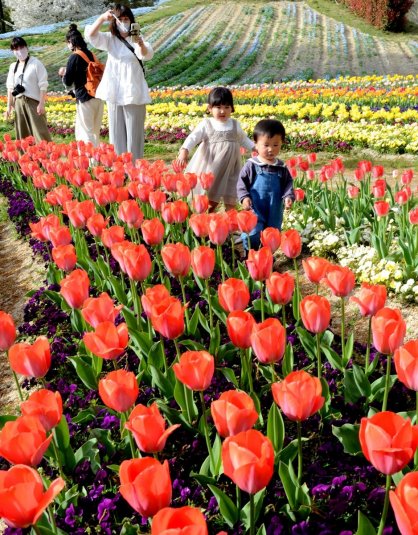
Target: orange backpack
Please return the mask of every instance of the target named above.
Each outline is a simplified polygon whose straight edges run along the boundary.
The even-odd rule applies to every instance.
[[[87,80],[85,86],[87,92],[90,96],[95,97],[97,88],[102,78],[104,70],[104,65],[98,60],[94,54],[93,55],[94,61],[91,61],[85,53],[80,50],[73,51],[80,56],[88,63],[87,70]]]

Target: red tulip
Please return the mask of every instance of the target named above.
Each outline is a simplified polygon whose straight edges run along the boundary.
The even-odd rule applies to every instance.
[[[418,340],[412,340],[396,349],[394,355],[394,360],[397,374],[400,381],[413,391],[418,391]]]
[[[141,226],[143,219],[143,213],[141,209],[135,200],[126,200],[121,203],[118,210],[118,218],[122,221],[127,224],[128,228],[138,228]]]
[[[286,330],[277,318],[269,318],[261,323],[254,325],[251,336],[251,345],[254,352],[257,357],[262,364],[266,364],[278,362],[283,356],[285,350],[286,340]]]
[[[161,209],[162,204],[166,201],[166,194],[160,190],[156,190],[158,191],[151,191],[149,194],[149,202],[152,208],[157,211],[160,211]]]
[[[317,295],[312,295],[304,297],[300,303],[300,310],[302,322],[307,330],[313,333],[320,333],[325,331],[329,325],[331,317],[331,309],[329,301],[325,297]]]
[[[208,208],[209,204],[209,200],[207,196],[205,195],[195,195],[192,202],[193,209],[195,213],[200,214],[206,212]]]
[[[229,234],[229,225],[228,216],[224,213],[212,213],[209,217],[208,232],[209,238],[212,243],[216,245],[222,245],[226,240]]]
[[[59,246],[63,246],[71,244],[72,238],[71,233],[69,228],[63,225],[62,226],[51,228],[49,235],[50,236],[50,240],[54,248]]]
[[[219,284],[218,289],[219,304],[226,312],[231,312],[239,310],[243,310],[248,306],[250,295],[248,288],[243,280],[234,278],[230,278],[223,283]]]
[[[122,226],[114,225],[110,227],[102,230],[101,237],[100,235],[103,245],[109,248],[113,245],[124,240],[125,234],[124,228]]]
[[[241,432],[251,429],[258,419],[258,415],[253,401],[251,397],[243,391],[230,390],[221,394],[218,400],[212,402],[211,407],[211,414],[216,428],[220,436],[224,438],[235,435]]]
[[[209,224],[210,216],[206,213],[201,214],[192,214],[188,221],[189,226],[197,237],[203,238],[209,235]]]
[[[305,191],[299,188],[295,188],[294,191],[295,197],[295,201],[299,202],[303,201],[305,197]]]
[[[54,480],[46,491],[44,491],[44,485],[41,477],[35,469],[20,464],[10,468],[8,471],[0,470],[0,517],[4,519],[8,526],[14,528],[26,528],[36,524],[46,509],[65,486],[65,482],[61,477]]]
[[[248,312],[237,310],[229,313],[226,323],[227,327],[228,335],[235,346],[244,349],[251,347],[251,335],[253,327],[256,323],[254,317]]]
[[[384,474],[389,475],[395,474],[404,468],[411,460],[418,445],[418,426],[412,426],[409,418],[406,419],[399,415],[389,411],[386,411],[375,414],[369,418],[362,418],[360,426],[359,438],[363,454],[366,458],[376,469]]]
[[[242,232],[248,233],[255,228],[256,224],[257,226],[258,217],[254,211],[250,210],[243,210],[237,213],[237,221],[239,229]]]
[[[169,292],[165,286],[160,284],[146,289],[144,294],[141,297],[141,301],[144,311],[148,317],[150,317],[153,306],[160,303],[166,299],[170,297]]]
[[[133,435],[138,448],[143,452],[148,453],[155,453],[163,450],[165,446],[166,441],[170,434],[178,428],[180,424],[173,425],[166,429],[166,422],[160,413],[157,404],[154,402],[151,406],[147,407],[141,404],[136,406],[131,413],[128,421],[125,426]]]
[[[119,475],[121,485],[119,490],[124,499],[128,502],[133,509],[144,517],[149,517],[153,516],[160,510],[171,503],[172,489],[168,463],[166,459],[162,465],[158,460],[151,457],[145,457],[143,458],[123,461],[120,466]]]
[[[177,508],[165,508],[160,510],[153,519],[151,529],[151,535],[208,535],[208,531],[205,517],[199,509],[188,506]]]
[[[305,420],[321,409],[326,399],[322,395],[322,387],[321,382],[317,377],[313,377],[303,370],[299,370],[290,373],[280,382],[272,384],[272,391],[274,400],[281,409],[284,414],[291,420],[300,422]]]
[[[80,308],[89,296],[89,291],[90,281],[87,272],[81,269],[76,269],[59,282],[61,287],[60,293],[71,308]]]
[[[261,231],[260,236],[260,240],[262,245],[269,248],[273,254],[280,246],[281,240],[281,233],[279,229],[272,227],[268,227]]]
[[[179,300],[171,296],[152,306],[150,316],[152,325],[155,331],[156,331],[166,338],[170,339],[174,339],[181,335],[184,331],[184,308]]]
[[[214,174],[212,173],[200,173],[198,176],[198,180],[203,189],[206,190],[210,189],[215,179]]]
[[[325,284],[329,287],[334,295],[338,297],[345,297],[349,295],[353,289],[355,285],[355,275],[348,267],[344,267],[335,265],[328,268],[326,273],[324,279]]]
[[[418,472],[409,472],[402,478],[395,491],[390,491],[389,494],[390,500],[395,516],[398,528],[401,534],[402,535],[417,535],[418,531],[418,511],[416,506],[418,497]]]
[[[287,304],[292,298],[295,286],[295,281],[293,277],[290,273],[285,273],[273,272],[270,276],[266,281],[267,290],[273,303],[283,305]]]
[[[267,247],[262,247],[256,251],[251,249],[248,254],[248,258],[246,262],[249,273],[253,280],[259,281],[263,281],[267,279],[272,272],[273,264],[273,256],[271,250]]]
[[[189,248],[181,243],[170,243],[163,246],[161,250],[161,254],[166,270],[174,276],[186,276],[190,270],[191,260],[191,254]]]
[[[418,224],[418,207],[413,209],[409,212],[409,222],[413,225],[414,225]]]
[[[386,188],[386,184],[385,180],[379,179],[372,184],[372,193],[374,197],[378,198],[382,198],[385,196]]]
[[[305,274],[309,281],[313,283],[318,285],[325,276],[327,271],[332,265],[329,261],[324,258],[318,257],[310,257],[305,260],[302,260],[302,264]]]
[[[83,340],[88,350],[98,357],[108,360],[112,360],[124,353],[129,341],[129,335],[126,323],[121,323],[116,327],[112,322],[106,321],[97,326],[96,330],[93,332],[84,333]]]
[[[48,339],[44,336],[41,336],[36,339],[34,343],[30,344],[26,342],[18,343],[11,346],[8,354],[10,365],[13,371],[27,377],[44,377],[48,371],[51,363],[50,346]]]
[[[141,226],[141,230],[143,238],[146,244],[152,246],[158,245],[163,240],[165,231],[164,226],[158,218],[154,218],[149,220],[144,220]]]
[[[264,436],[258,431],[251,429],[237,434],[237,435],[226,438],[222,446],[222,458],[224,473],[229,478],[242,490],[251,494],[254,494],[266,487],[272,478],[274,467],[274,450],[270,439]]]
[[[129,242],[122,242],[112,245],[112,255],[118,262],[122,271],[128,275],[129,279],[136,281],[144,281],[150,275],[152,268],[152,262],[147,249],[143,244],[136,244]]]
[[[360,192],[360,189],[356,186],[349,186],[347,189],[348,198],[353,199],[357,198]]]
[[[192,390],[199,391],[204,391],[210,386],[213,376],[215,368],[214,357],[206,351],[187,351],[181,355],[179,362],[174,364],[172,368],[178,380]]]
[[[52,257],[58,268],[65,271],[69,271],[73,270],[77,262],[77,259],[75,247],[71,244],[67,245],[62,245],[52,248]]]
[[[57,391],[53,392],[46,389],[40,389],[40,390],[33,392],[26,401],[22,402],[20,407],[23,416],[33,416],[39,419],[46,431],[49,431],[59,424],[63,411],[61,394]]]
[[[34,416],[20,416],[16,420],[6,422],[0,433],[0,455],[13,464],[23,464],[31,466],[36,466],[40,463],[45,452],[47,450],[52,439],[52,434],[48,437],[40,419]]]
[[[379,352],[387,355],[392,354],[399,347],[403,344],[404,337],[406,333],[406,324],[399,309],[392,309],[388,307],[384,307],[377,312],[372,318],[372,325],[373,345]]]
[[[84,301],[81,312],[84,319],[88,324],[95,328],[101,323],[106,321],[114,323],[124,305],[115,306],[113,301],[109,295],[105,292],[102,292],[98,298],[89,298]]]
[[[14,342],[16,338],[16,328],[12,316],[3,311],[0,310],[0,351],[7,351]]]
[[[302,243],[300,235],[297,230],[290,229],[282,233],[281,240],[281,247],[283,254],[289,258],[295,258],[299,256],[301,252],[302,248]]]
[[[374,204],[374,209],[376,213],[376,215],[380,217],[384,217],[388,214],[390,207],[389,203],[386,201],[376,201]]]
[[[215,264],[215,254],[214,250],[209,247],[205,246],[201,246],[196,248],[191,251],[191,264],[194,274],[198,277],[202,279],[206,279],[210,278],[214,270]]]
[[[413,169],[407,169],[402,173],[401,180],[402,184],[407,185],[408,185],[412,182],[414,173]]]
[[[350,297],[350,301],[357,303],[359,307],[362,316],[374,316],[376,312],[384,307],[387,296],[387,291],[385,285],[373,285],[363,282],[358,296],[354,297]]]
[[[106,406],[118,412],[125,412],[134,404],[139,394],[139,389],[135,373],[122,369],[109,372],[104,378],[100,380],[98,389],[100,397]]]
[[[108,219],[107,221],[102,214],[93,214],[87,221],[86,225],[89,231],[92,235],[96,237],[101,236],[102,232],[106,227],[108,223]]]
[[[84,228],[89,218],[93,216],[96,212],[94,203],[90,200],[80,202],[76,201],[68,201],[65,205],[65,210],[72,225],[76,228]]]

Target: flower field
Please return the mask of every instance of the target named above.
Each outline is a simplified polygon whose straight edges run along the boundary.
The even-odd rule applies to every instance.
[[[6,351],[21,400],[19,413],[0,416],[0,516],[9,524],[4,533],[66,534],[103,533],[200,534],[411,534],[415,530],[418,456],[417,340],[409,340],[401,310],[386,306],[387,294],[394,293],[416,301],[418,293],[418,214],[416,178],[412,169],[389,178],[383,166],[360,160],[353,180],[346,180],[343,160],[338,157],[319,167],[315,152],[286,161],[295,182],[296,203],[286,215],[283,231],[265,229],[261,248],[242,262],[235,244],[239,232],[248,232],[255,223],[252,212],[234,210],[209,214],[207,196],[188,196],[198,180],[207,189],[211,176],[184,175],[162,161],[131,160],[130,155],[118,155],[105,143],[96,149],[86,144],[13,141],[7,137],[1,145],[1,193],[9,199],[9,214],[21,234],[30,236],[34,252],[43,256],[47,266],[46,284],[30,295],[19,331],[7,311],[0,311],[0,350]],[[344,315],[349,300],[355,304],[369,335],[357,341]],[[180,91],[182,105],[202,112],[203,90]],[[169,106],[175,95],[166,90],[154,106]],[[256,89],[244,88],[237,99],[256,100]],[[386,92],[389,99],[403,99],[399,84]],[[284,97],[271,88],[267,106]],[[367,106],[368,92],[357,93],[359,106]],[[273,272],[273,259],[280,258],[285,268]],[[311,292],[301,292],[302,279],[310,281]],[[352,98],[349,83],[340,98]],[[337,315],[342,328],[334,330]],[[304,95],[304,85],[294,87]]]

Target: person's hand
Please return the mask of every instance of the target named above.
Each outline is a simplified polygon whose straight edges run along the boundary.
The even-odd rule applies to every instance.
[[[145,46],[144,45],[144,41],[141,35],[139,34],[137,35],[132,35],[131,38],[133,42],[137,44],[141,47]]]
[[[242,202],[242,206],[244,210],[250,210],[252,207],[252,203],[250,197],[245,197]]]
[[[66,68],[65,67],[61,67],[58,72],[58,75],[62,77],[65,76],[66,72]]]
[[[4,119],[7,120],[9,119],[12,113],[12,110],[10,109],[6,109],[4,113]]]
[[[38,106],[37,107],[37,111],[38,115],[42,115],[45,114],[45,107],[44,103],[39,102]]]
[[[105,22],[109,22],[114,18],[114,14],[113,13],[110,9],[101,15],[100,14],[100,18],[103,23]]]
[[[188,150],[183,148],[183,149],[180,150],[179,155],[177,159],[178,164],[182,167],[185,168],[187,164],[188,160]]]
[[[292,199],[290,197],[286,197],[284,201],[285,209],[290,209],[293,203]]]

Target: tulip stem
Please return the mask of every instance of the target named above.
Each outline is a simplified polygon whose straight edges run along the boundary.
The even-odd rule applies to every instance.
[[[176,339],[173,340],[175,346],[177,358],[177,363],[180,359],[181,353],[180,354],[180,349],[178,343]]]
[[[261,316],[262,322],[263,322],[265,318],[264,301],[264,290],[263,283],[264,282],[260,281],[260,292],[261,310]]]
[[[287,325],[286,315],[285,304],[282,304],[282,323],[284,328],[286,329]]]
[[[300,312],[299,308],[300,298],[300,292],[299,277],[298,266],[296,258],[293,259],[294,262],[295,278],[296,285],[295,290],[295,298],[293,302],[295,306],[294,307],[293,312],[294,318],[298,321],[300,318]]]
[[[370,362],[370,351],[371,341],[372,327],[371,329],[372,316],[369,317],[368,326],[368,335],[366,352],[365,361],[365,374],[368,375],[368,371]]]
[[[220,245],[217,245],[218,259],[221,269],[221,274],[222,282],[226,281],[225,280],[224,263],[223,258],[222,249]]]
[[[255,535],[255,512],[254,495],[252,494],[250,494],[250,535]]]
[[[211,471],[213,475],[215,475],[216,469],[216,465],[214,460],[213,453],[210,441],[209,433],[206,415],[206,404],[205,404],[203,391],[199,391],[202,406],[203,416],[203,424],[205,437],[208,451],[210,459]]]
[[[381,518],[377,535],[382,535],[384,530],[388,510],[389,502],[389,492],[391,484],[391,475],[386,475],[386,482],[385,497],[383,510]]]
[[[57,531],[57,526],[56,526],[54,513],[52,509],[51,505],[47,507],[48,514],[53,533],[55,534],[59,533]]]
[[[301,426],[301,422],[297,420],[297,430],[298,450],[298,480],[299,484],[301,482],[302,474],[302,447]]]
[[[24,400],[22,391],[19,383],[18,378],[15,372],[12,370],[13,375],[18,392],[21,401],[23,401]]]
[[[321,351],[320,340],[320,333],[316,333],[317,356],[317,373],[318,379],[321,379],[322,373]]]
[[[344,297],[341,297],[341,338],[342,356],[343,364],[345,361],[345,304]]]
[[[390,377],[391,367],[391,355],[387,355],[387,361],[386,374],[385,385],[384,396],[382,406],[382,411],[386,411],[387,410],[387,406],[389,390]]]
[[[57,437],[56,433],[56,429],[54,428],[52,432],[53,435],[52,444],[55,460],[56,460],[60,476],[65,480],[66,478],[63,472],[61,461],[59,455],[59,449]]]
[[[205,279],[205,284],[206,288],[208,305],[209,311],[209,321],[211,333],[213,330],[213,314],[211,298],[209,284],[208,279]]]
[[[240,511],[241,509],[241,489],[236,484],[236,502],[237,510]]]
[[[138,327],[140,324],[140,318],[142,313],[142,309],[135,282],[133,279],[129,279],[133,303],[134,307],[134,311],[137,318],[138,323]]]
[[[179,279],[181,287],[183,303],[184,306],[186,323],[187,331],[189,331],[189,317],[187,305],[185,292],[184,281],[182,276],[180,276]]]

